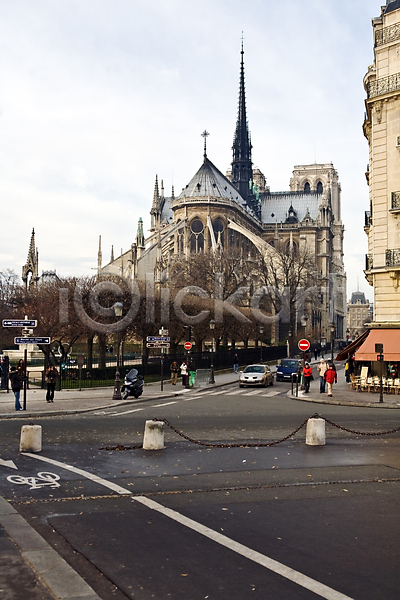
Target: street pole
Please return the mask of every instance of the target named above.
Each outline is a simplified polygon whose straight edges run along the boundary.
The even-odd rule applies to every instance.
[[[117,361],[115,378],[114,391],[112,399],[115,400],[122,400],[120,381],[119,363],[120,345],[120,340],[119,335],[118,333],[117,348]]]
[[[24,354],[24,378],[23,385],[24,383],[23,390],[23,410],[26,411],[27,397],[27,349],[25,345]]]
[[[212,339],[211,360],[211,370],[209,384],[215,384],[214,369],[214,337],[215,321],[211,319],[210,324],[210,329],[212,332]]]

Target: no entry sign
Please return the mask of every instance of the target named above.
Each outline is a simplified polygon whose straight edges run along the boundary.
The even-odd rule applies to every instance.
[[[306,339],[301,339],[298,343],[298,347],[301,351],[306,352],[310,347],[310,342]]]
[[[192,346],[192,343],[188,341],[186,343],[185,341],[184,348],[186,350],[191,350]]]

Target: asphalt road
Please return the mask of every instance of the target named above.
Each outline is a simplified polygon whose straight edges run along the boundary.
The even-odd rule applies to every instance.
[[[14,461],[19,470],[0,468],[0,493],[92,587],[101,599],[210,599],[221,600],[268,599],[391,600],[399,597],[399,433],[382,436],[369,436],[350,433],[329,424],[326,447],[305,446],[305,427],[279,445],[262,446],[286,437],[315,412],[315,406],[286,398],[287,383],[263,390],[239,389],[233,386],[167,401],[108,409],[93,414],[35,419],[43,427],[43,449],[39,455],[22,455],[17,452],[21,420],[1,421],[0,459]],[[322,416],[346,428],[367,434],[398,428],[398,411],[323,405]],[[189,441],[166,427],[166,449],[149,453],[139,448],[120,449],[141,444],[145,419],[164,418],[192,439],[218,444],[235,443],[237,447],[207,447]]]

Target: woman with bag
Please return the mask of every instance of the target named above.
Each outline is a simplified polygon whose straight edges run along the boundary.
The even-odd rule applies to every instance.
[[[182,377],[182,385],[184,386],[188,384],[188,367],[185,360],[183,360],[181,365],[180,368],[180,373]]]
[[[309,364],[307,361],[303,369],[303,377],[305,393],[309,393],[310,384],[313,379],[312,369]]]

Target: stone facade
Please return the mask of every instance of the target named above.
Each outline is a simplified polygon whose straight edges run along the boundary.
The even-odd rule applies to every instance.
[[[289,333],[294,337],[298,326],[302,333],[315,343],[324,344],[331,339],[331,326],[335,324],[336,339],[344,339],[346,327],[346,278],[343,261],[343,241],[344,229],[341,219],[341,190],[337,172],[332,163],[295,166],[287,192],[271,192],[264,174],[252,165],[250,134],[248,130],[245,99],[243,51],[242,47],[240,72],[239,107],[233,146],[232,168],[225,175],[209,160],[206,143],[208,132],[204,131],[204,150],[203,161],[199,169],[178,195],[165,196],[163,183],[156,178],[152,203],[150,236],[145,240],[139,223],[138,237],[129,250],[101,267],[101,247],[99,251],[99,273],[113,272],[142,280],[150,273],[154,273],[156,282],[168,285],[171,266],[181,256],[187,258],[194,253],[239,253],[247,263],[256,262],[257,256],[275,255],[278,247],[293,255],[306,250],[312,258],[312,270],[308,278],[318,290],[317,299],[307,306],[297,315],[296,330]],[[272,341],[283,341],[289,334],[288,327],[273,327]]]
[[[366,324],[371,321],[371,307],[369,301],[365,299],[365,294],[362,292],[353,292],[350,300],[349,300],[347,308],[348,313],[347,316],[347,336],[349,341],[357,339],[367,328]]]
[[[389,1],[382,7],[380,16],[372,20],[374,36],[374,61],[364,78],[364,85],[367,95],[366,104],[366,112],[363,130],[369,146],[369,163],[366,175],[369,188],[370,209],[365,213],[365,228],[368,238],[368,253],[366,260],[365,276],[374,289],[374,324],[396,323],[400,322],[400,133],[400,1]]]

